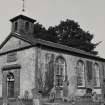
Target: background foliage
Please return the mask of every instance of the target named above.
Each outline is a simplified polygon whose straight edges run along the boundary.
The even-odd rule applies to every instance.
[[[89,53],[97,55],[96,54],[99,52],[95,51],[94,50],[99,43],[93,43],[92,40],[94,35],[90,33],[88,32],[90,31],[85,31],[81,28],[79,24],[73,20],[66,19],[68,20],[64,21],[61,21],[60,24],[57,25],[53,27],[51,26],[47,29],[42,25],[38,23],[37,22],[34,26],[34,37],[37,38],[38,38],[49,41],[56,43],[58,43],[72,47],[83,50],[87,52],[91,52]]]

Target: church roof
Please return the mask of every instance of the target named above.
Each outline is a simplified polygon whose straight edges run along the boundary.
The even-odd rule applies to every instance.
[[[29,43],[33,46],[43,46],[50,49],[57,50],[70,53],[71,54],[76,56],[80,56],[93,59],[99,60],[105,62],[105,59],[98,56],[96,56],[88,52],[78,49],[72,47],[68,47],[68,46],[56,43],[48,41],[47,41],[40,39],[34,38],[33,35],[21,35],[17,33],[11,33],[7,38],[2,44],[0,47],[1,49],[2,47],[7,41],[10,36],[13,36],[25,41]]]
[[[19,18],[28,20],[32,22],[33,22],[37,21],[33,19],[24,15],[19,15],[9,20],[12,22],[18,19]]]

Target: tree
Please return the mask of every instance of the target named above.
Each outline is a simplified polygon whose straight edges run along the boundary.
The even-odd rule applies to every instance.
[[[89,52],[96,55],[99,52],[95,51],[94,50],[99,43],[92,43],[93,35],[94,34],[91,34],[87,31],[85,31],[81,28],[79,24],[73,20],[66,19],[68,20],[64,21],[61,21],[60,24],[57,25],[53,27],[52,26],[47,29],[45,27],[44,28],[42,24],[36,23],[34,26],[34,36],[35,38],[39,38],[44,40],[49,41],[56,43],[58,43],[72,47],[83,50],[87,52]]]
[[[44,25],[37,23],[35,24],[34,25],[34,37],[36,38],[45,39],[47,37],[45,36],[47,31],[45,27],[42,26]]]
[[[37,38],[42,39],[47,41],[56,42],[56,36],[53,34],[49,32],[51,32],[50,28],[48,31],[42,24],[36,23],[34,26],[34,37]]]
[[[76,22],[73,20],[66,19],[68,20],[64,21],[61,21],[59,25],[53,27],[49,27],[48,31],[53,37],[53,34],[56,38],[56,42],[61,44],[76,48],[89,52],[93,54],[97,54],[96,50],[95,52],[94,50],[97,44],[92,43],[93,35],[94,34],[91,34],[87,31],[86,33],[81,27],[80,29],[80,25]]]

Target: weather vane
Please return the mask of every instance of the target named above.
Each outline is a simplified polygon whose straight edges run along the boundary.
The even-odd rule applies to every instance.
[[[25,0],[22,0],[23,4],[22,7],[22,11],[25,12]]]

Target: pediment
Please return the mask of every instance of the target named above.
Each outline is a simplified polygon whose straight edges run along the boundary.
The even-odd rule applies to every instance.
[[[27,42],[19,38],[12,36],[10,37],[6,40],[5,40],[3,45],[0,50],[0,53],[3,53],[14,50],[28,46],[30,46],[30,43]]]

